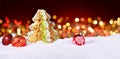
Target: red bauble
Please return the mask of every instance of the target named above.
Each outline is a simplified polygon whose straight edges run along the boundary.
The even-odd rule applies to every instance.
[[[83,35],[78,35],[80,34],[76,35],[75,35],[73,39],[73,43],[79,46],[86,44],[85,43],[85,39]]]
[[[21,47],[26,46],[26,41],[25,37],[24,37],[20,35],[19,35],[15,37],[14,37],[12,41],[12,46],[17,47]]]
[[[5,45],[9,45],[10,44],[12,39],[12,35],[10,34],[6,34],[3,38],[2,40],[2,44]]]

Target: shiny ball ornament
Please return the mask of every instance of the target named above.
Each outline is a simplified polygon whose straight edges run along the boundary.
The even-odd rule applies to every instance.
[[[12,46],[17,47],[21,47],[26,46],[26,41],[25,37],[24,37],[20,35],[16,36],[15,36],[12,41]]]
[[[2,44],[5,45],[9,45],[10,44],[12,39],[12,35],[10,34],[6,34],[3,38],[2,40]]]
[[[85,39],[83,35],[77,34],[79,35],[75,35],[73,39],[73,43],[79,46],[86,44],[85,43]]]

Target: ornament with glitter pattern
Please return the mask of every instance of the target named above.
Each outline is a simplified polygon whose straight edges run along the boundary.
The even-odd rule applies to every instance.
[[[26,46],[26,41],[25,37],[24,37],[20,35],[19,35],[15,37],[14,37],[12,41],[12,46],[17,47],[21,47]]]
[[[2,40],[2,44],[5,45],[9,45],[10,44],[12,39],[12,35],[10,34],[6,34],[3,38]]]
[[[86,44],[85,43],[85,39],[83,35],[77,34],[79,35],[75,35],[73,39],[73,43],[79,46]]]

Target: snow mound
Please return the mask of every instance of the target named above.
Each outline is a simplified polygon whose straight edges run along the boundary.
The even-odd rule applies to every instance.
[[[45,44],[41,41],[40,41],[36,43],[31,43],[27,42],[27,46],[23,47],[13,47],[10,45],[6,46],[2,45],[2,41],[1,43],[2,37],[0,39],[0,59],[120,59],[120,34],[116,34],[116,35],[109,36],[103,37],[104,36],[92,37],[85,37],[86,41],[85,45],[79,46],[76,45],[72,43],[72,40],[73,38],[58,39],[58,40],[52,43],[46,44]]]

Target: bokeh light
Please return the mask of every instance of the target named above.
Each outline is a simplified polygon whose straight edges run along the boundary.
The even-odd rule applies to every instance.
[[[3,23],[2,19],[0,19],[0,24]]]
[[[92,18],[90,16],[88,19],[88,23],[92,23]]]
[[[88,30],[92,33],[94,33],[94,29],[92,27],[88,27]]]
[[[79,18],[75,18],[75,22],[79,22]]]
[[[80,28],[80,26],[76,26],[76,29],[79,30]]]
[[[104,24],[103,21],[100,21],[99,24],[100,26]]]
[[[95,20],[93,22],[94,25],[98,24],[98,22],[99,21]]]
[[[70,26],[70,23],[68,22],[67,21],[66,26]]]
[[[57,26],[59,30],[60,29],[63,27],[60,25]]]
[[[71,30],[73,28],[70,26],[69,25],[68,30]]]
[[[111,24],[113,24],[113,20],[112,19],[108,22]]]
[[[57,17],[56,15],[53,15],[53,18],[54,20],[58,18]]]

